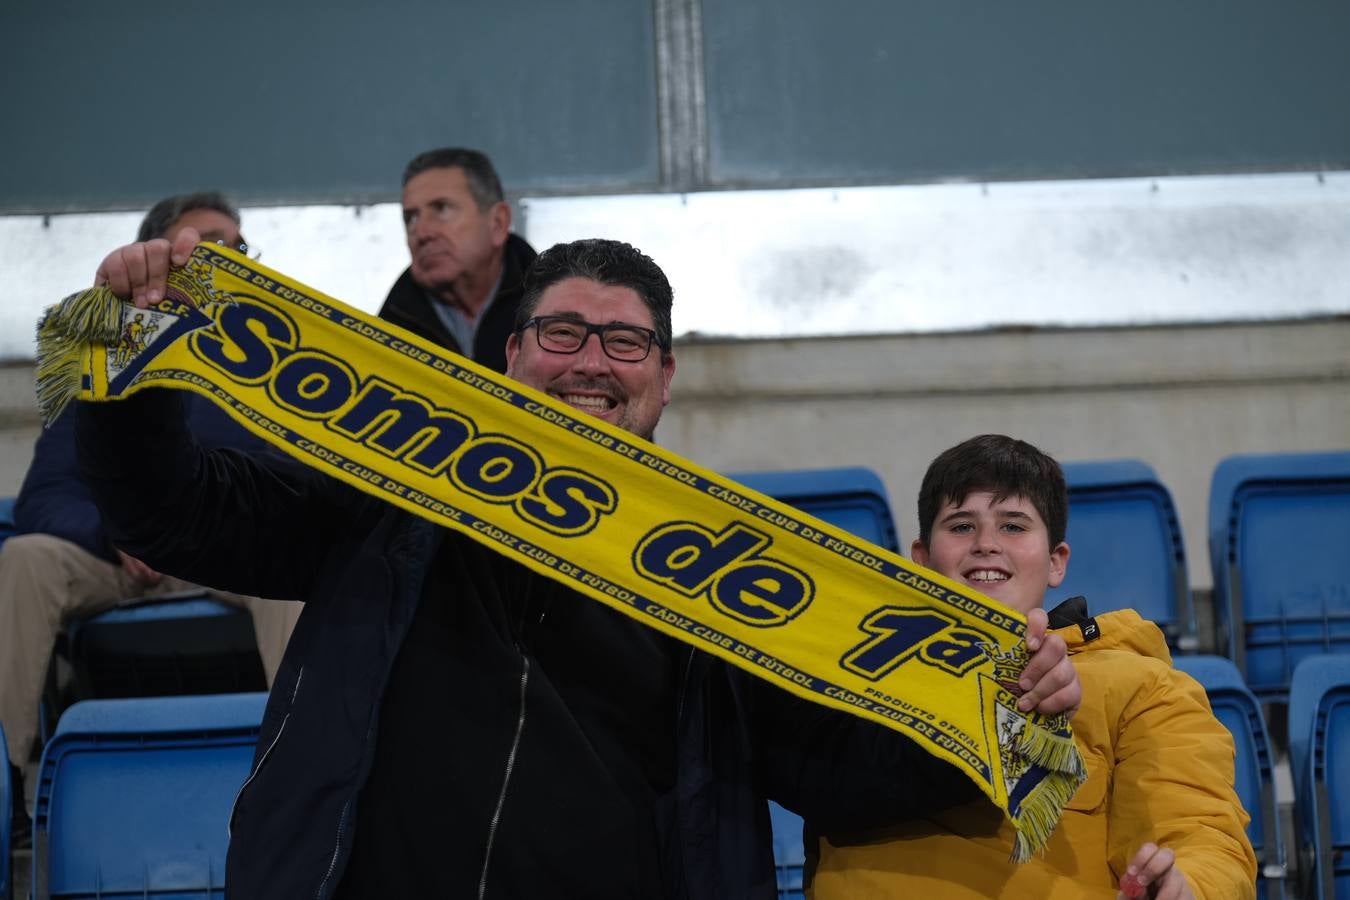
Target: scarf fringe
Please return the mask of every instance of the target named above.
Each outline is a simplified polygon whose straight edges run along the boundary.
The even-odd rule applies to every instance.
[[[1014,862],[1022,863],[1043,850],[1059,820],[1064,807],[1086,778],[1086,767],[1063,718],[1057,717],[1048,720],[1028,722],[1016,739],[1016,752],[1034,764],[1049,771],[1022,801],[1015,825],[1016,837],[1011,857]]]
[[[1081,756],[1067,727],[1051,729],[1048,722],[1029,722],[1017,738],[1017,752],[1035,764],[1057,773],[1063,773],[1081,780],[1086,778],[1086,771]]]
[[[37,401],[44,426],[50,425],[79,393],[83,371],[82,359],[89,343],[115,344],[120,337],[124,304],[104,285],[72,294],[47,309],[38,324],[36,382]]]
[[[1083,779],[1076,775],[1064,772],[1050,772],[1029,793],[1022,801],[1018,818],[1014,823],[1016,835],[1011,856],[1013,862],[1024,863],[1043,850],[1055,828],[1064,807],[1078,789]]]

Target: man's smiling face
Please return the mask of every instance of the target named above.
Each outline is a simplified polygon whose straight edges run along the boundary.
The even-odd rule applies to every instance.
[[[649,440],[670,397],[669,386],[675,370],[674,356],[654,344],[646,359],[635,362],[616,361],[605,354],[598,335],[590,335],[577,353],[564,354],[547,351],[539,345],[534,326],[511,336],[506,346],[508,375],[575,408]],[[582,277],[570,277],[546,288],[532,312],[536,316],[566,316],[594,324],[624,323],[652,329],[653,316],[639,295],[632,288],[605,284]]]
[[[935,519],[928,544],[916,540],[911,547],[913,560],[1024,613],[1041,606],[1047,589],[1063,582],[1070,550],[1065,542],[1050,549],[1047,527],[1033,504],[1024,497],[1014,496],[996,500],[993,492],[973,492],[958,502],[944,502]]]

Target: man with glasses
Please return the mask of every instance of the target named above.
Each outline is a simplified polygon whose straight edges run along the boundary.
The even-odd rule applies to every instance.
[[[87,485],[82,481],[76,461],[73,411],[68,411],[38,436],[32,460],[14,507],[18,534],[0,546],[0,720],[7,738],[11,774],[21,786],[21,772],[35,748],[39,702],[52,649],[63,624],[108,610],[125,599],[199,590],[195,585],[166,575],[111,542]],[[186,230],[247,253],[240,231],[240,213],[218,192],[171,196],[153,206],[140,225],[139,237],[173,239]],[[266,678],[271,683],[297,616],[299,604],[269,602],[226,592],[206,591],[217,599],[250,609]],[[259,451],[266,447],[206,399],[194,397],[187,402],[190,426],[199,441],[207,446]],[[17,843],[27,844],[31,826],[18,787],[12,817]],[[128,340],[142,343],[154,339],[155,325],[141,320]],[[141,472],[147,503],[159,493],[153,468]]]
[[[431,341],[502,373],[505,368],[504,348],[520,301],[522,274],[537,254],[524,239],[510,232],[512,215],[493,164],[484,153],[466,148],[441,148],[421,153],[406,166],[403,176],[402,209],[411,266],[396,281],[378,315]]]
[[[864,828],[941,808],[976,795],[972,782],[894,732],[799,699],[606,607],[457,532],[443,529],[276,454],[222,464],[191,444],[174,391],[146,391],[119,403],[78,404],[81,462],[120,539],[154,562],[251,590],[308,601],[269,698],[252,774],[237,798],[226,875],[231,895],[254,898],[407,897],[775,898],[768,796],[797,811],[823,831]],[[588,240],[558,245],[541,254],[526,275],[517,321],[505,345],[506,374],[576,409],[647,438],[653,437],[674,376],[670,285],[656,263],[626,243]],[[186,262],[191,238],[121,248],[99,270],[119,297],[162,287],[169,265]],[[1046,640],[1026,673],[1036,683],[1026,699],[1049,712],[1077,705],[1078,688],[1062,644]],[[149,511],[137,502],[134,467],[201,474],[165,484],[166,504]]]

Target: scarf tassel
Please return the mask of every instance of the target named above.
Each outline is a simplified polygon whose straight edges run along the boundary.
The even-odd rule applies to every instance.
[[[1065,806],[1086,778],[1086,769],[1064,719],[1058,718],[1046,722],[1028,723],[1017,737],[1017,752],[1034,764],[1049,771],[1022,801],[1016,829],[1017,833],[1012,854],[1013,861],[1020,863],[1028,861],[1033,854],[1043,850]],[[1053,728],[1047,726],[1057,720],[1063,727]]]
[[[79,393],[84,368],[83,359],[89,344],[116,344],[121,334],[124,304],[105,285],[71,294],[47,310],[38,324],[36,384],[37,401],[44,425],[50,425]]]

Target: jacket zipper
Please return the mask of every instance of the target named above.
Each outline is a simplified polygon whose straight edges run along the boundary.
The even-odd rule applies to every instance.
[[[256,777],[277,745],[286,727],[290,714],[289,708],[293,707],[300,683],[303,676],[303,666],[297,674],[296,682],[290,700],[288,711],[269,745],[244,783],[240,786],[232,803],[229,818],[227,822],[227,836],[232,837],[232,827],[238,804],[244,792]]]
[[[492,849],[507,793],[526,718],[526,693],[530,668],[530,659],[522,653],[522,673],[520,683],[520,709],[516,728],[511,747],[508,753],[501,791],[490,823],[478,894],[479,900],[485,897]]]
[[[349,797],[341,811],[336,837],[334,850],[329,867],[316,893],[316,898],[322,898],[327,884],[335,869],[340,852],[342,837],[351,803]]]

